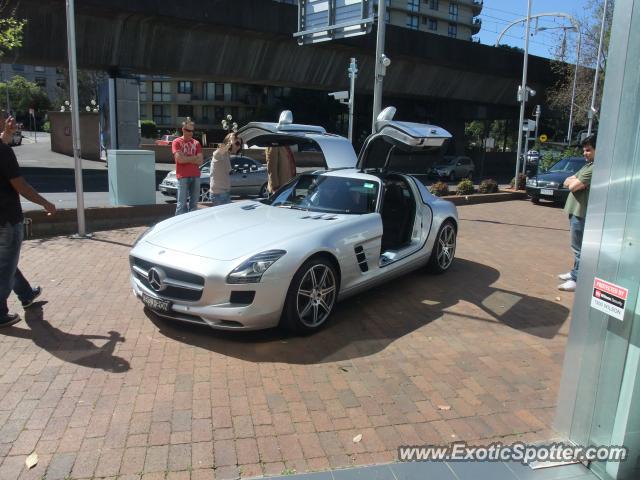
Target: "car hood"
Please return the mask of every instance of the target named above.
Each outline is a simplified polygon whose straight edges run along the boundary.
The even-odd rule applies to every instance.
[[[144,238],[146,242],[165,249],[183,252],[211,259],[227,261],[264,251],[276,247],[281,248],[286,241],[326,228],[348,219],[350,215],[323,214],[316,212],[311,212],[274,207],[253,201],[233,203],[183,215],[162,222]]]
[[[535,177],[537,181],[553,182],[558,182],[561,186],[565,179],[574,174],[570,172],[553,172],[551,173],[545,173],[539,174]]]

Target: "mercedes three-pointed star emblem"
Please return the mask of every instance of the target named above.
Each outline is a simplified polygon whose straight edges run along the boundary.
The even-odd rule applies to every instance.
[[[167,286],[165,285],[164,281],[166,277],[165,273],[162,270],[155,267],[152,267],[148,272],[148,281],[151,287],[157,292],[165,290]]]

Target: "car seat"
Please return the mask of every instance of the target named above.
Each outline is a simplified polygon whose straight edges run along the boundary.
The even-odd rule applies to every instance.
[[[404,195],[404,190],[402,185],[395,183],[387,183],[385,191],[381,215],[383,224],[382,249],[383,251],[394,248],[397,248],[407,243],[411,216],[411,210],[410,199]]]

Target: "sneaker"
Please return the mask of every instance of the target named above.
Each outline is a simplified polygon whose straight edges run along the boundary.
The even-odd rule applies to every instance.
[[[8,327],[17,323],[21,320],[20,316],[18,314],[12,313],[7,313],[4,317],[0,319],[0,328],[4,327]]]
[[[571,280],[572,278],[571,272],[567,272],[568,273],[559,274],[557,278],[563,281]]]
[[[32,306],[37,298],[39,297],[42,292],[42,287],[38,286],[33,289],[33,296],[30,300],[22,302],[22,307],[26,309]]]
[[[576,282],[573,280],[568,280],[562,284],[558,286],[558,289],[562,291],[566,291],[571,292],[575,291],[576,287]]]

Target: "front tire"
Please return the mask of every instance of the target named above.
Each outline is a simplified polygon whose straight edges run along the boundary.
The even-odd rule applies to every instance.
[[[454,182],[456,180],[456,176],[454,171],[452,171],[449,176],[449,180],[452,182]]]
[[[453,222],[448,220],[443,223],[438,232],[428,264],[428,270],[434,273],[441,274],[448,270],[453,262],[455,255],[457,231]]]
[[[269,196],[268,188],[268,184],[266,182],[260,189],[260,190],[258,194],[259,198],[265,198]]]
[[[283,315],[283,326],[294,333],[303,334],[310,334],[316,332],[324,326],[329,318],[334,308],[337,298],[339,281],[336,270],[330,261],[322,258],[315,258],[307,261],[299,268],[293,278],[287,294]]]

